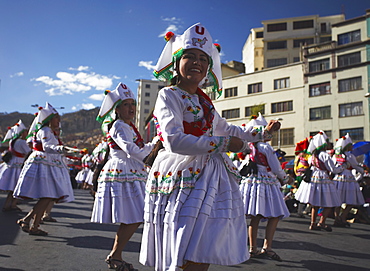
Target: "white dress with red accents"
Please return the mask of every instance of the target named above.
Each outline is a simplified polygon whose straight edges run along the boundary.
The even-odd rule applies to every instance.
[[[364,169],[360,166],[359,166],[355,156],[349,152],[345,152],[345,159],[338,159],[334,154],[333,159],[334,163],[343,164],[343,162],[348,162],[345,164],[350,164],[340,173],[335,175],[333,179],[335,185],[337,189],[342,203],[345,203],[349,205],[363,205],[365,202],[363,195],[361,192],[360,186],[352,172],[353,168],[362,175],[364,173]]]
[[[7,191],[13,191],[18,181],[18,180],[26,154],[28,154],[31,150],[24,139],[19,138],[14,142],[14,146],[13,148],[16,153],[13,153],[11,160],[7,163],[0,163],[0,190]],[[12,142],[9,143],[12,144]]]
[[[320,160],[321,167],[317,162],[316,165],[312,165],[312,161],[313,157],[310,157],[309,162],[311,164],[312,174],[311,181],[309,182],[302,181],[295,195],[295,197],[299,202],[304,203],[308,203],[313,206],[326,207],[336,207],[341,205],[341,202],[338,191],[333,181],[329,176],[329,172],[336,174],[342,172],[343,168],[340,166],[336,166],[333,161],[329,154],[324,151],[321,151],[316,159]]]
[[[73,190],[70,179],[69,171],[63,159],[62,154],[63,147],[53,132],[50,127],[43,127],[37,132],[36,141],[40,143],[38,150],[34,150],[26,160],[13,194],[16,198],[31,198],[35,199],[44,198],[49,198],[56,199],[58,203],[63,202],[69,202],[74,200]]]
[[[154,113],[157,123],[157,134],[163,138],[164,149],[160,150],[149,173],[146,188],[144,219],[144,226],[140,256],[140,263],[151,266],[156,270],[177,270],[188,261],[213,264],[228,265],[238,264],[245,261],[250,257],[247,248],[247,227],[244,212],[244,207],[239,187],[240,174],[226,153],[230,136],[234,136],[251,141],[256,141],[263,135],[257,132],[254,136],[248,128],[230,125],[215,111],[213,105],[211,127],[198,136],[185,132],[185,122],[190,123],[204,120],[204,109],[198,99],[204,99],[196,94],[191,94],[176,87],[166,87],[159,91]]]
[[[256,144],[261,158],[257,160],[258,174],[254,174],[243,178],[240,184],[240,190],[242,194],[245,207],[245,213],[248,217],[262,215],[264,219],[278,217],[282,219],[291,216],[284,200],[279,179],[286,179],[286,174],[283,170],[273,149],[270,144],[263,142],[259,142]],[[249,157],[255,160],[256,153],[252,152]],[[255,147],[250,147],[253,151]]]
[[[144,199],[145,191],[145,184],[147,177],[147,172],[142,160],[149,154],[153,147],[154,143],[147,143],[141,148],[135,143],[137,136],[132,127],[121,120],[116,120],[109,132],[109,137],[110,157],[99,174],[97,191],[92,212],[91,222],[100,223],[121,223],[130,224],[143,222]]]

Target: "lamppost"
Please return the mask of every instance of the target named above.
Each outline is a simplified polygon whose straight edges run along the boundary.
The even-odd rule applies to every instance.
[[[278,148],[280,151],[281,141],[281,129],[279,129],[278,132]],[[283,118],[277,118],[276,120],[280,121],[279,122],[283,120]]]

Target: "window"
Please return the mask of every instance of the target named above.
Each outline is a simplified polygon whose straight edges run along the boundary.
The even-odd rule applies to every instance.
[[[363,111],[363,103],[361,102],[352,102],[354,103],[339,104],[339,117],[346,117],[362,115],[364,114]]]
[[[360,141],[364,140],[364,129],[362,128],[354,128],[350,129],[341,129],[339,132],[340,137],[345,136],[347,133],[350,134],[351,139],[355,142],[356,141]]]
[[[245,117],[249,117],[253,115],[258,115],[258,111],[259,112],[263,115],[265,114],[265,105],[263,104],[259,105],[258,105],[247,107],[245,107]]]
[[[274,113],[290,111],[294,110],[293,109],[293,101],[286,101],[284,102],[272,103],[271,106],[271,112]]]
[[[267,67],[272,67],[279,66],[287,64],[287,58],[280,58],[278,59],[267,59]]]
[[[213,92],[208,92],[207,94],[211,100],[216,100],[216,93],[212,91]]]
[[[320,25],[320,29],[321,33],[327,33],[327,24],[325,23],[321,23]]]
[[[256,93],[261,92],[262,92],[262,83],[255,83],[257,84],[252,84],[248,85],[248,94]]]
[[[287,41],[285,40],[281,41],[277,41],[271,42],[267,42],[267,49],[269,50],[282,49],[286,49],[287,47]]]
[[[361,41],[361,35],[360,30],[355,30],[357,31],[353,31],[346,33],[338,35],[338,45],[341,45],[350,43],[358,41]]]
[[[233,109],[227,110],[222,111],[222,117],[226,119],[237,118],[241,117],[240,116],[240,110],[238,107],[237,109]]]
[[[314,24],[313,20],[305,20],[301,21],[294,21],[293,24],[293,29],[302,29],[313,28]]]
[[[314,61],[309,63],[309,72],[315,72],[319,71],[328,70],[330,68],[329,59],[330,58],[328,58],[316,61]]]
[[[305,39],[297,39],[293,40],[293,47],[296,48],[306,45],[309,45],[314,43],[314,39],[312,38],[309,38]]]
[[[272,137],[271,145],[274,146],[278,146],[279,144],[279,133],[280,135],[280,145],[289,146],[289,145],[292,146],[295,144],[294,137],[294,128],[290,128],[288,129],[280,129],[280,132],[276,132],[273,138]]]
[[[290,78],[281,78],[283,79],[278,79],[274,80],[274,87],[275,91],[277,89],[289,88],[290,86]]]
[[[159,85],[158,88],[158,90],[160,90],[166,86],[162,85]]]
[[[357,77],[340,80],[338,82],[338,91],[340,92],[344,92],[357,90],[362,89],[362,80],[361,76],[359,77]]]
[[[360,52],[355,52],[357,53],[354,53],[338,56],[338,67],[343,67],[359,63],[361,62],[361,57]]]
[[[150,89],[151,85],[150,84],[146,84],[145,87],[146,89]]]
[[[145,97],[150,97],[150,92],[145,92]]]
[[[332,142],[331,137],[332,139],[332,134],[331,130],[324,130],[324,131],[327,136],[330,142],[331,140]],[[316,132],[310,132],[310,136],[312,136],[312,137],[319,133],[319,131],[314,131]]]
[[[256,38],[263,38],[264,34],[263,36],[263,31],[259,32],[256,32]]]
[[[267,25],[267,32],[271,32],[282,31],[287,30],[287,24],[285,21],[284,23],[280,23],[270,24]]]
[[[300,57],[294,57],[293,60],[293,62],[300,62]]]
[[[144,113],[147,114],[149,113],[149,109],[144,109]]]
[[[331,117],[331,106],[323,106],[325,107],[311,108],[310,111],[310,120],[317,120],[330,119]]]
[[[238,96],[238,91],[237,87],[232,87],[234,88],[229,88],[225,89],[225,98],[231,97]]]
[[[145,106],[146,105],[150,105],[150,101],[144,101]]]
[[[309,86],[309,97],[319,96],[324,95],[331,94],[331,91],[330,82],[325,82],[323,83],[312,85]]]

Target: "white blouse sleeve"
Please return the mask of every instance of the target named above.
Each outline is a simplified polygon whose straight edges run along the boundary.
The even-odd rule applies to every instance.
[[[358,163],[355,156],[352,153],[346,152],[347,160],[351,166],[353,168],[358,172],[362,174],[364,173],[364,170]]]
[[[343,170],[342,166],[338,165],[336,165],[329,154],[323,151],[319,153],[319,155],[318,159],[320,159],[325,165],[325,166],[329,172],[331,172],[335,174],[341,173]]]
[[[276,175],[278,179],[282,179],[286,178],[286,174],[282,168],[280,163],[273,149],[269,144],[265,143],[258,143],[257,146],[259,151],[265,155],[270,168],[271,168],[271,172],[275,174]]]
[[[226,133],[222,136],[209,136],[205,135],[197,137],[191,134],[185,134],[183,126],[184,104],[180,97],[169,88],[165,88],[159,91],[154,111],[154,115],[158,122],[159,134],[164,140],[163,144],[166,150],[176,153],[186,155],[194,155],[226,152],[229,139]]]
[[[48,127],[39,130],[37,133],[37,138],[41,141],[43,149],[46,153],[61,153],[63,150],[63,146],[61,145],[57,145],[58,140],[57,139],[50,128]]]
[[[237,126],[229,123],[216,112],[214,120],[214,134],[217,135],[223,135],[234,136],[247,141],[250,142],[255,142],[260,141],[263,139],[265,131],[258,132],[254,131],[253,132],[254,127],[248,127],[248,128],[240,126]]]
[[[149,143],[144,146],[143,148],[139,148],[133,141],[133,132],[128,124],[126,124],[122,121],[116,121],[109,132],[112,138],[117,145],[127,154],[128,158],[133,158],[138,161],[142,162],[144,158],[148,155],[153,147],[153,144]]]
[[[18,153],[26,154],[30,152],[31,150],[26,141],[27,140],[19,139],[15,141],[14,147],[15,151],[20,152]]]

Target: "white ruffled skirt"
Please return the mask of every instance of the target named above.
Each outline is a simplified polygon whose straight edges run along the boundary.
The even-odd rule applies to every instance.
[[[296,200],[302,203],[308,203],[313,206],[326,207],[336,207],[341,205],[341,202],[338,191],[333,181],[329,177],[326,171],[318,170],[314,170],[312,174],[311,182],[307,183],[307,182],[302,181],[295,195]]]
[[[238,264],[245,261],[250,257],[247,248],[247,228],[242,199],[238,184],[239,180],[232,172],[227,170],[224,158],[220,155],[212,155],[204,167],[203,161],[205,156],[185,156],[170,154],[157,158],[149,175],[155,174],[159,171],[177,173],[181,179],[181,166],[186,177],[189,173],[184,169],[189,167],[192,173],[199,167],[197,178],[195,182],[189,185],[192,189],[187,187],[185,182],[180,185],[168,185],[170,193],[151,193],[153,180],[149,178],[147,185],[147,193],[145,199],[144,228],[140,256],[140,263],[150,266],[154,266],[156,270],[177,270],[188,261],[222,265],[229,265]],[[169,163],[175,159],[179,163]],[[168,184],[171,180],[164,179]],[[164,165],[170,167],[165,170]],[[183,161],[178,160],[182,157]]]
[[[48,153],[37,151],[33,151],[25,163],[22,169],[16,186],[13,193],[14,197],[19,198],[30,198],[34,199],[45,198],[51,198],[56,199],[58,203],[65,202],[69,202],[74,200],[73,190],[71,184],[69,172],[64,162],[63,162],[61,154]]]
[[[349,169],[345,169],[341,174],[337,174],[333,179],[335,185],[337,189],[342,203],[345,203],[349,205],[362,205],[365,203],[363,195],[361,192],[360,187],[354,176]]]
[[[91,222],[100,223],[122,223],[126,224],[139,223],[143,222],[145,189],[145,183],[147,176],[147,174],[142,163],[141,163],[132,159],[111,158],[104,166],[100,174],[99,173],[97,192],[96,194],[92,213]]]
[[[0,164],[0,190],[7,191],[14,191],[14,189],[18,181],[19,176],[21,171],[24,160],[24,158],[18,157],[13,156],[9,163],[4,163]]]
[[[244,211],[248,219],[252,216],[260,215],[266,218],[278,217],[282,219],[291,216],[283,197],[281,190],[281,186],[279,181],[274,174],[266,171],[265,167],[258,165],[258,176],[243,177],[240,186],[240,190],[243,197],[244,207]]]

